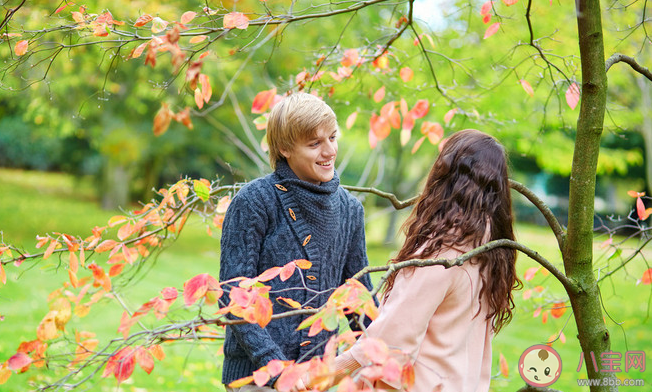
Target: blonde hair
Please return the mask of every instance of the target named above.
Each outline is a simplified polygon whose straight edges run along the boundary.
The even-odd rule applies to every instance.
[[[276,169],[276,163],[284,158],[280,150],[292,151],[297,141],[307,140],[315,135],[318,128],[323,126],[336,129],[337,125],[336,115],[328,105],[316,96],[302,92],[297,92],[286,97],[272,108],[269,116],[267,130],[267,140],[269,148],[269,158],[272,169]]]

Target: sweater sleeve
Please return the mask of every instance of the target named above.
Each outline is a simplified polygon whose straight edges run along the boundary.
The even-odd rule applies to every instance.
[[[367,336],[383,340],[392,349],[400,349],[414,359],[416,358],[432,317],[445,298],[455,278],[452,268],[447,270],[441,266],[429,266],[410,271],[401,270],[397,275],[392,289],[389,296],[383,305],[379,315],[371,324],[367,330]],[[360,344],[355,344],[350,350],[352,356],[362,365],[368,362]]]
[[[220,281],[225,281],[239,276],[252,277],[257,275],[260,251],[266,230],[268,219],[263,207],[259,207],[252,203],[246,198],[236,196],[233,200],[226,213],[223,225],[221,244]],[[288,360],[278,345],[266,330],[255,324],[243,324],[226,327],[231,329],[237,341],[258,369],[274,359]],[[224,298],[219,304],[223,307],[228,305],[228,298]],[[236,318],[230,314],[228,318]]]
[[[346,257],[346,262],[344,267],[342,284],[348,279],[364,268],[369,264],[366,251],[365,231],[364,220],[364,210],[362,205],[357,199],[353,199],[354,203],[353,208],[354,213],[352,219],[353,224],[351,230],[351,241],[349,254]],[[373,288],[369,274],[366,274],[358,279],[370,292]],[[349,323],[354,330],[360,329],[357,325],[357,321],[355,321],[350,318]],[[365,318],[364,324],[366,328],[372,320]],[[378,301],[374,296],[374,302],[379,305]]]

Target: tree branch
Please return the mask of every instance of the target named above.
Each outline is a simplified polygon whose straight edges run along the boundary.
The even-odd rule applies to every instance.
[[[615,53],[607,59],[605,66],[607,72],[611,67],[611,66],[619,62],[624,62],[630,65],[633,69],[641,74],[651,81],[652,81],[652,72],[647,68],[638,64],[634,58],[619,53]]]
[[[375,188],[354,186],[342,185],[342,187],[350,191],[371,193],[389,200],[392,204],[396,210],[400,210],[410,206],[415,203],[418,198],[418,195],[403,201],[400,201],[394,194],[382,191]]]

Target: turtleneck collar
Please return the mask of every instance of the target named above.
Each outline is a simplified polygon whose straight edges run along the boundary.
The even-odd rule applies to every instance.
[[[334,173],[333,179],[327,182],[323,182],[319,185],[318,185],[299,179],[290,167],[286,160],[282,159],[278,161],[277,160],[275,173],[280,177],[282,183],[295,185],[314,193],[331,194],[335,192],[338,188],[340,183],[339,177],[336,170]]]

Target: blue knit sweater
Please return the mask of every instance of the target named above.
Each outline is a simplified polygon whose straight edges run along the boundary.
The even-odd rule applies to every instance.
[[[307,259],[313,264],[309,270],[298,270],[284,283],[278,277],[266,283],[271,286],[270,296],[275,314],[291,310],[281,302],[277,301],[278,297],[292,298],[302,304],[304,308],[317,308],[324,304],[332,291],[368,264],[366,253],[364,225],[364,212],[361,203],[339,185],[337,173],[331,181],[316,185],[298,179],[285,161],[279,161],[275,172],[246,184],[234,197],[227,211],[223,225],[221,247],[220,280],[224,281],[238,276],[253,277],[274,266],[282,266],[295,259]],[[226,326],[222,383],[227,384],[237,379],[248,376],[273,359],[302,361],[323,353],[325,343],[332,334],[326,331],[309,338],[307,328],[300,331],[295,330],[307,316],[295,316],[271,321],[264,329],[254,324]],[[370,277],[366,275],[360,280],[368,289],[372,288]]]

